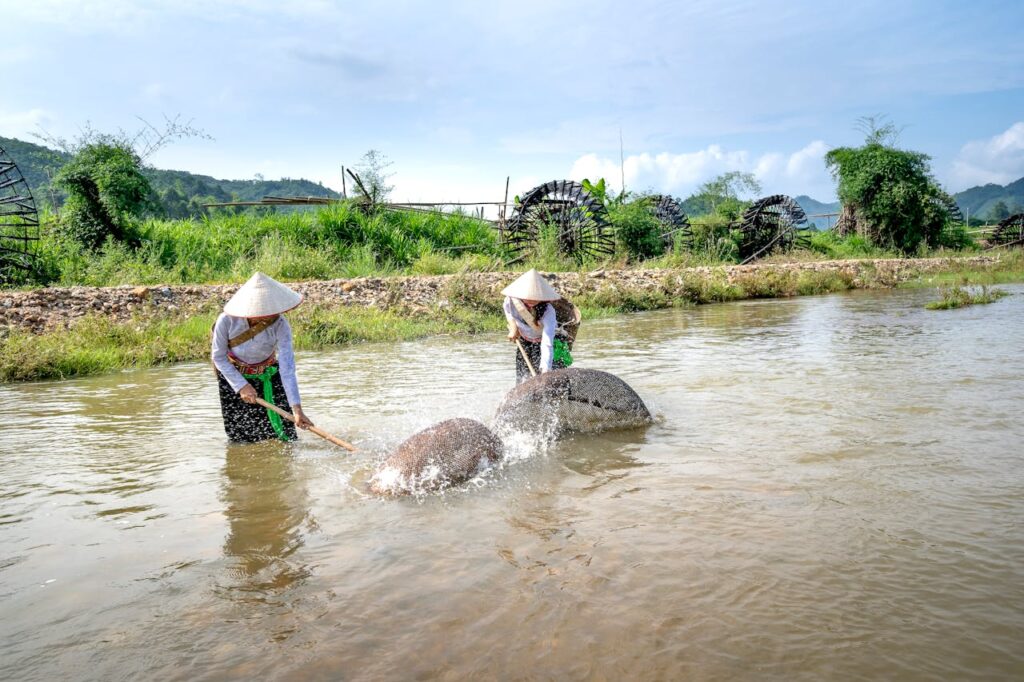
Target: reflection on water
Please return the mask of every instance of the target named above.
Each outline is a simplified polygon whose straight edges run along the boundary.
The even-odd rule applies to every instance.
[[[292,452],[276,443],[263,443],[250,446],[229,445],[225,454],[223,501],[228,524],[228,533],[224,545],[224,556],[234,559],[230,568],[231,588],[261,600],[300,583],[310,575],[310,568],[294,560],[293,556],[303,545],[304,533],[315,528],[315,521],[311,518],[304,481],[294,474]]]
[[[338,349],[300,357],[299,370],[310,414],[318,423],[362,447],[354,456],[305,435],[298,444],[226,445],[214,385],[206,363],[72,381],[0,387],[3,403],[20,408],[0,433],[0,666],[8,679],[522,679],[1021,679],[1024,675],[1024,477],[1022,442],[1024,287],[1010,287],[1017,294],[992,305],[945,312],[924,311],[930,291],[861,292],[829,297],[744,302],[585,322],[575,354],[581,366],[611,370],[634,386],[658,417],[649,428],[573,438],[538,453],[515,443],[515,457],[483,478],[443,495],[384,501],[366,495],[365,480],[386,451],[419,428],[459,415],[489,422],[514,375],[501,334]]]

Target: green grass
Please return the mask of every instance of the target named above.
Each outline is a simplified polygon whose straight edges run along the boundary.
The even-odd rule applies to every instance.
[[[46,379],[60,379],[105,373],[122,369],[147,367],[205,358],[209,355],[210,331],[217,314],[205,313],[174,319],[117,322],[101,316],[88,316],[70,330],[37,334],[20,331],[11,331],[0,345],[0,382]],[[505,325],[499,310],[487,313],[461,308],[414,312],[398,308],[385,310],[357,307],[334,309],[310,307],[288,315],[295,330],[295,347],[299,350],[316,350],[336,345],[405,340],[446,333],[476,333],[501,329]]]
[[[1010,294],[1006,291],[1001,289],[991,289],[986,285],[982,285],[979,290],[974,291],[958,285],[940,287],[940,300],[929,302],[925,307],[930,310],[944,310],[960,308],[965,306],[992,303]]]
[[[997,250],[990,253],[999,257],[999,263],[992,267],[981,269],[972,266],[968,263],[958,267],[954,265],[944,271],[926,275],[904,283],[902,286],[912,288],[943,286],[958,284],[964,285],[989,286],[1009,283],[1024,282],[1024,249]]]
[[[88,316],[69,330],[39,334],[0,330],[0,368],[0,382],[74,377],[204,358],[208,355],[210,328],[217,312],[211,309],[192,316],[160,319],[140,318],[120,323],[101,316]],[[426,309],[407,306],[396,296],[387,298],[380,308],[303,306],[288,316],[296,333],[295,346],[301,351],[355,343],[409,340],[437,334],[469,334],[499,331],[505,327],[499,304],[489,286],[470,276],[455,276],[444,285],[440,298],[443,302]],[[869,277],[857,282],[848,274],[827,271],[763,270],[737,274],[730,283],[722,269],[706,271],[666,271],[661,280],[652,286],[638,287],[609,281],[573,299],[587,321],[620,313],[754,298],[825,294],[873,284]],[[953,264],[952,269],[962,284],[981,277],[1024,281],[1024,253],[1008,254],[994,267],[972,272]]]
[[[428,274],[492,268],[502,257],[497,233],[487,223],[462,214],[435,214],[388,211],[367,215],[344,202],[313,211],[273,214],[220,215],[204,219],[148,220],[135,227],[136,244],[109,242],[95,252],[61,237],[53,227],[44,229],[37,251],[40,274],[35,284],[108,286],[128,284],[244,282],[256,269],[282,280],[346,278],[402,272]]]
[[[54,216],[46,216],[37,249],[38,275],[27,285],[92,286],[242,282],[257,269],[283,281],[405,274],[452,274],[462,272],[504,270],[511,255],[500,245],[497,231],[489,224],[464,214],[383,211],[367,214],[346,201],[312,210],[280,213],[217,214],[204,219],[146,220],[133,227],[134,241],[130,244],[110,241],[94,252],[60,236]],[[665,254],[641,260],[620,241],[613,256],[575,260],[559,252],[557,235],[553,229],[542,229],[538,243],[514,269],[534,267],[542,271],[581,271],[635,267],[669,269],[737,263],[737,234],[727,219],[714,215],[693,218],[694,245],[677,244]],[[898,252],[873,247],[860,237],[837,238],[832,232],[810,233],[808,248],[771,256],[765,262],[811,261],[829,259],[900,257]],[[625,229],[632,213],[618,216],[616,229]],[[948,255],[943,250],[918,255]]]

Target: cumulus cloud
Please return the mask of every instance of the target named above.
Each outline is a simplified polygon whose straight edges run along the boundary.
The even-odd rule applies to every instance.
[[[55,116],[49,111],[38,108],[34,108],[29,110],[12,112],[0,110],[0,135],[23,138],[30,134],[38,132],[53,123]]]
[[[989,183],[1006,184],[1024,176],[1024,120],[1014,124],[1004,132],[986,140],[971,141],[964,145],[953,163],[952,172],[953,182],[965,188],[971,186]]]
[[[573,164],[570,173],[571,179],[596,178],[604,177],[615,190],[620,190],[623,170],[627,189],[649,190],[686,197],[702,183],[722,173],[736,170],[753,173],[762,184],[766,193],[809,194],[818,198],[828,198],[835,192],[822,159],[829,148],[823,141],[817,140],[792,153],[769,152],[756,156],[745,150],[727,150],[715,144],[694,152],[675,153],[665,152],[655,154],[645,153],[626,157],[621,167],[618,160],[590,154],[579,157]]]

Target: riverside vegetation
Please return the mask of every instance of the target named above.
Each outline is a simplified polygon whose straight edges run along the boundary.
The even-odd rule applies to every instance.
[[[957,284],[940,287],[940,299],[929,303],[925,307],[930,310],[943,310],[954,309],[977,304],[990,304],[1008,295],[1007,291],[997,288],[990,288],[983,284],[976,290]]]
[[[816,269],[818,254],[807,254],[808,263],[746,266],[727,273],[728,266],[635,271],[636,281],[602,280],[604,270],[577,275],[588,280],[589,286],[569,293],[588,319],[629,312],[753,298],[821,294],[843,291],[858,287],[889,286],[905,281],[912,285],[934,286],[946,276],[976,284],[1024,280],[1024,251],[1007,252],[995,262],[981,264],[962,257],[939,262],[927,272],[917,270],[914,261],[894,261],[908,265],[905,279],[875,275],[873,263],[893,261],[841,261],[837,263],[863,264],[860,277],[836,266]],[[223,301],[211,298],[201,310],[181,310],[157,316],[138,315],[124,322],[99,313],[87,315],[68,329],[35,334],[21,329],[0,327],[0,381],[62,378],[204,358],[209,353],[209,331]],[[466,272],[446,277],[435,300],[427,306],[410,306],[395,293],[370,306],[307,303],[289,315],[296,331],[295,346],[300,350],[315,350],[338,344],[403,340],[438,334],[495,332],[504,327],[496,292],[501,287],[481,282],[487,275]],[[499,272],[491,281],[504,281],[507,277]]]
[[[389,191],[379,154],[369,151],[362,174],[370,195],[314,209],[279,213],[218,211],[184,219],[155,218],[147,207],[152,193],[143,172],[142,158],[124,138],[96,135],[82,141],[54,180],[69,196],[61,211],[45,215],[36,253],[37,271],[22,286],[103,286],[240,282],[257,269],[282,281],[323,280],[400,275],[452,275],[443,294],[427,307],[405,305],[399,300],[375,306],[306,304],[293,313],[298,349],[315,349],[338,343],[408,339],[429,334],[497,330],[503,326],[494,288],[475,286],[471,274],[508,270],[508,256],[491,224],[468,215],[382,210],[375,206]],[[692,218],[694,244],[665,246],[657,236],[661,228],[635,195],[607,196],[604,181],[585,182],[605,204],[618,241],[615,253],[602,261],[576,261],[561,253],[554,229],[542,229],[535,249],[515,270],[533,267],[545,272],[664,271],[664,275],[635,284],[608,284],[582,289],[572,297],[589,318],[615,313],[746,298],[828,293],[872,284],[871,276],[858,278],[840,268],[764,268],[725,275],[725,267],[737,261],[736,219],[749,204],[739,194],[761,190],[754,176],[732,171],[704,184],[683,204],[704,213]],[[208,350],[209,329],[219,307],[213,299],[206,310],[162,308],[159,315],[120,321],[98,311],[59,331],[0,326],[0,381],[69,377],[204,357]],[[908,187],[919,189],[912,203],[927,205],[902,235],[899,221],[886,220],[885,229],[841,238],[830,232],[807,232],[807,248],[762,260],[768,263],[969,255],[978,249],[963,229],[951,224],[935,206],[934,184],[928,177],[927,156],[916,154],[901,172]],[[872,204],[872,187],[888,186],[878,164],[899,153],[875,132],[860,149],[844,149],[829,162],[843,192],[849,192],[866,223],[894,208]],[[982,283],[1024,279],[1024,265],[1019,251],[978,269],[953,260],[939,268],[954,277]],[[943,276],[932,266],[927,277]]]

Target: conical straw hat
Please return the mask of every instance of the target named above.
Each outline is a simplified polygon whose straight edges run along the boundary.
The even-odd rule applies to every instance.
[[[554,301],[562,298],[555,290],[535,269],[531,269],[501,291],[503,295],[523,300],[544,301]]]
[[[303,299],[302,295],[260,272],[256,272],[234,295],[224,306],[224,312],[229,315],[237,317],[263,317],[283,313],[299,305]]]

